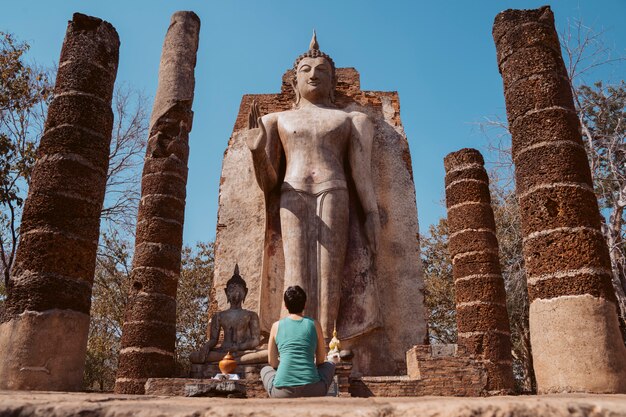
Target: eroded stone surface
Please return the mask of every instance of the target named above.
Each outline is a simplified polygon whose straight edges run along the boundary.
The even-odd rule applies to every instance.
[[[619,324],[615,312],[615,304],[604,299],[587,294],[585,295],[560,297],[547,300],[535,299],[530,305],[530,324],[534,366],[543,371],[537,374],[537,384],[547,392],[626,392],[626,381],[623,371],[626,367],[626,359],[621,353],[623,342],[615,336],[620,334]],[[585,360],[577,360],[575,365],[561,358],[581,358],[581,352],[585,353]]]
[[[349,415],[399,417],[418,416],[431,417],[486,417],[497,416],[520,417],[561,417],[578,416],[613,417],[626,416],[626,395],[569,395],[475,398],[430,397],[408,398],[335,398],[257,399],[183,398],[102,394],[63,394],[12,392],[0,391],[0,414],[18,417],[66,417],[80,415],[94,417],[126,417],[130,415],[146,417],[192,416],[211,417],[215,416],[246,417],[252,416],[267,417],[301,416],[318,417],[341,417]]]
[[[0,334],[11,337],[0,337],[0,386],[5,389],[40,390],[44,388],[80,389],[84,371],[84,359],[87,347],[87,338],[81,336],[88,333],[89,325],[89,316],[75,311],[54,309],[41,312],[27,311],[0,325]]]
[[[189,146],[188,141],[193,119],[192,106],[195,82],[194,73],[199,36],[200,20],[194,12],[179,11],[173,14],[164,42],[159,71],[159,81],[150,123],[150,133],[142,177],[141,200],[139,205],[130,291],[122,335],[120,356],[115,389],[119,393],[143,393],[145,381],[150,377],[170,377],[174,371],[174,352],[176,336],[176,290],[180,269]]]
[[[499,69],[503,79],[508,121],[512,135],[512,148],[524,243],[523,247],[530,302],[530,330],[534,367],[539,392],[583,391],[590,392],[626,392],[626,350],[618,328],[614,291],[612,286],[609,253],[600,229],[601,218],[592,186],[591,175],[581,136],[566,70],[561,55],[552,12],[548,6],[532,10],[508,10],[496,15],[493,31],[498,57]]]

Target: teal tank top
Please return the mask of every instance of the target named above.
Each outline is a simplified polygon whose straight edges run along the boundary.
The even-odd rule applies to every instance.
[[[315,362],[315,354],[317,346],[317,335],[314,320],[306,316],[301,320],[294,320],[287,317],[280,320],[276,337],[276,341],[279,353],[280,360],[277,372],[274,381],[274,386],[279,387],[284,387],[299,386],[320,381],[320,379]]]

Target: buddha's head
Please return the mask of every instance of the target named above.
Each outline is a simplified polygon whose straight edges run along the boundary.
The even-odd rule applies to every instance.
[[[329,105],[334,102],[334,92],[336,84],[335,66],[332,58],[319,50],[315,30],[308,51],[297,58],[294,64],[292,83],[296,96],[295,107],[299,105],[301,97],[313,103]]]
[[[243,302],[247,296],[248,290],[245,280],[239,275],[239,269],[236,263],[233,276],[228,280],[226,286],[225,291],[228,302],[233,306],[240,306]]]

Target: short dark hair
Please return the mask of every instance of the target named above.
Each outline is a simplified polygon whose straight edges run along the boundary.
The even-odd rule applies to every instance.
[[[300,314],[304,309],[306,302],[307,297],[305,292],[300,286],[296,285],[297,286],[291,286],[287,288],[284,294],[284,301],[289,313],[294,314]]]

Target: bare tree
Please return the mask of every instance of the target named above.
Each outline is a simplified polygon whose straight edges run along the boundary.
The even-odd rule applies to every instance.
[[[115,89],[113,103],[115,119],[110,152],[105,201],[102,212],[102,219],[112,227],[118,227],[128,234],[133,234],[136,221],[137,208],[140,195],[140,169],[142,165],[148,131],[147,99],[142,93],[125,83]]]
[[[110,151],[105,200],[103,205],[102,216],[104,231],[100,236],[92,297],[92,304],[85,373],[85,386],[95,390],[112,391],[114,384],[123,322],[131,277],[132,249],[132,240],[135,231],[137,208],[139,201],[141,172],[148,128],[147,101],[144,95],[127,84],[122,84],[116,87],[113,98],[114,123]]]
[[[30,45],[17,41],[12,34],[0,32],[0,244],[0,269],[4,278],[3,285],[8,283],[10,269],[13,263],[19,235],[19,227],[23,203],[31,172],[35,162],[37,144],[43,130],[45,111],[52,94],[50,75],[47,71],[25,61],[24,56]]]
[[[617,54],[615,49],[606,45],[605,39],[606,31],[602,30],[597,31],[590,27],[585,25],[582,20],[578,19],[568,20],[568,24],[559,35],[560,42],[567,71],[575,94],[576,86],[588,83],[587,76],[595,76],[596,70],[616,64],[623,63],[626,58],[621,54]]]
[[[14,258],[18,240],[22,206],[26,196],[30,175],[36,159],[36,151],[43,132],[47,107],[53,96],[52,81],[55,77],[56,69],[43,69],[25,61],[24,56],[29,48],[28,44],[17,41],[13,35],[0,32],[0,124],[0,268],[6,285]],[[101,216],[109,227],[118,227],[128,234],[133,234],[139,196],[140,178],[139,171],[142,163],[148,129],[147,101],[144,95],[127,84],[116,87],[113,101],[114,123],[107,180],[107,192]]]
[[[491,169],[490,175],[491,179],[490,190],[499,247],[500,262],[507,298],[507,308],[511,333],[513,368],[517,392],[524,393],[532,393],[536,391],[536,384],[533,367],[529,325],[529,303],[522,245],[523,240],[520,223],[519,205],[513,188],[510,184],[512,180],[512,173],[509,166],[501,169]]]
[[[602,232],[609,248],[614,287],[618,301],[623,331],[626,318],[626,276],[625,235],[626,231],[624,213],[626,202],[626,86],[623,79],[613,85],[600,81],[590,84],[586,82],[585,78],[592,75],[597,68],[626,63],[626,57],[622,55],[614,55],[614,49],[607,47],[604,41],[604,31],[597,32],[577,20],[570,24],[561,35],[562,46],[565,54],[574,100],[576,106],[593,179],[594,188],[603,218]]]

